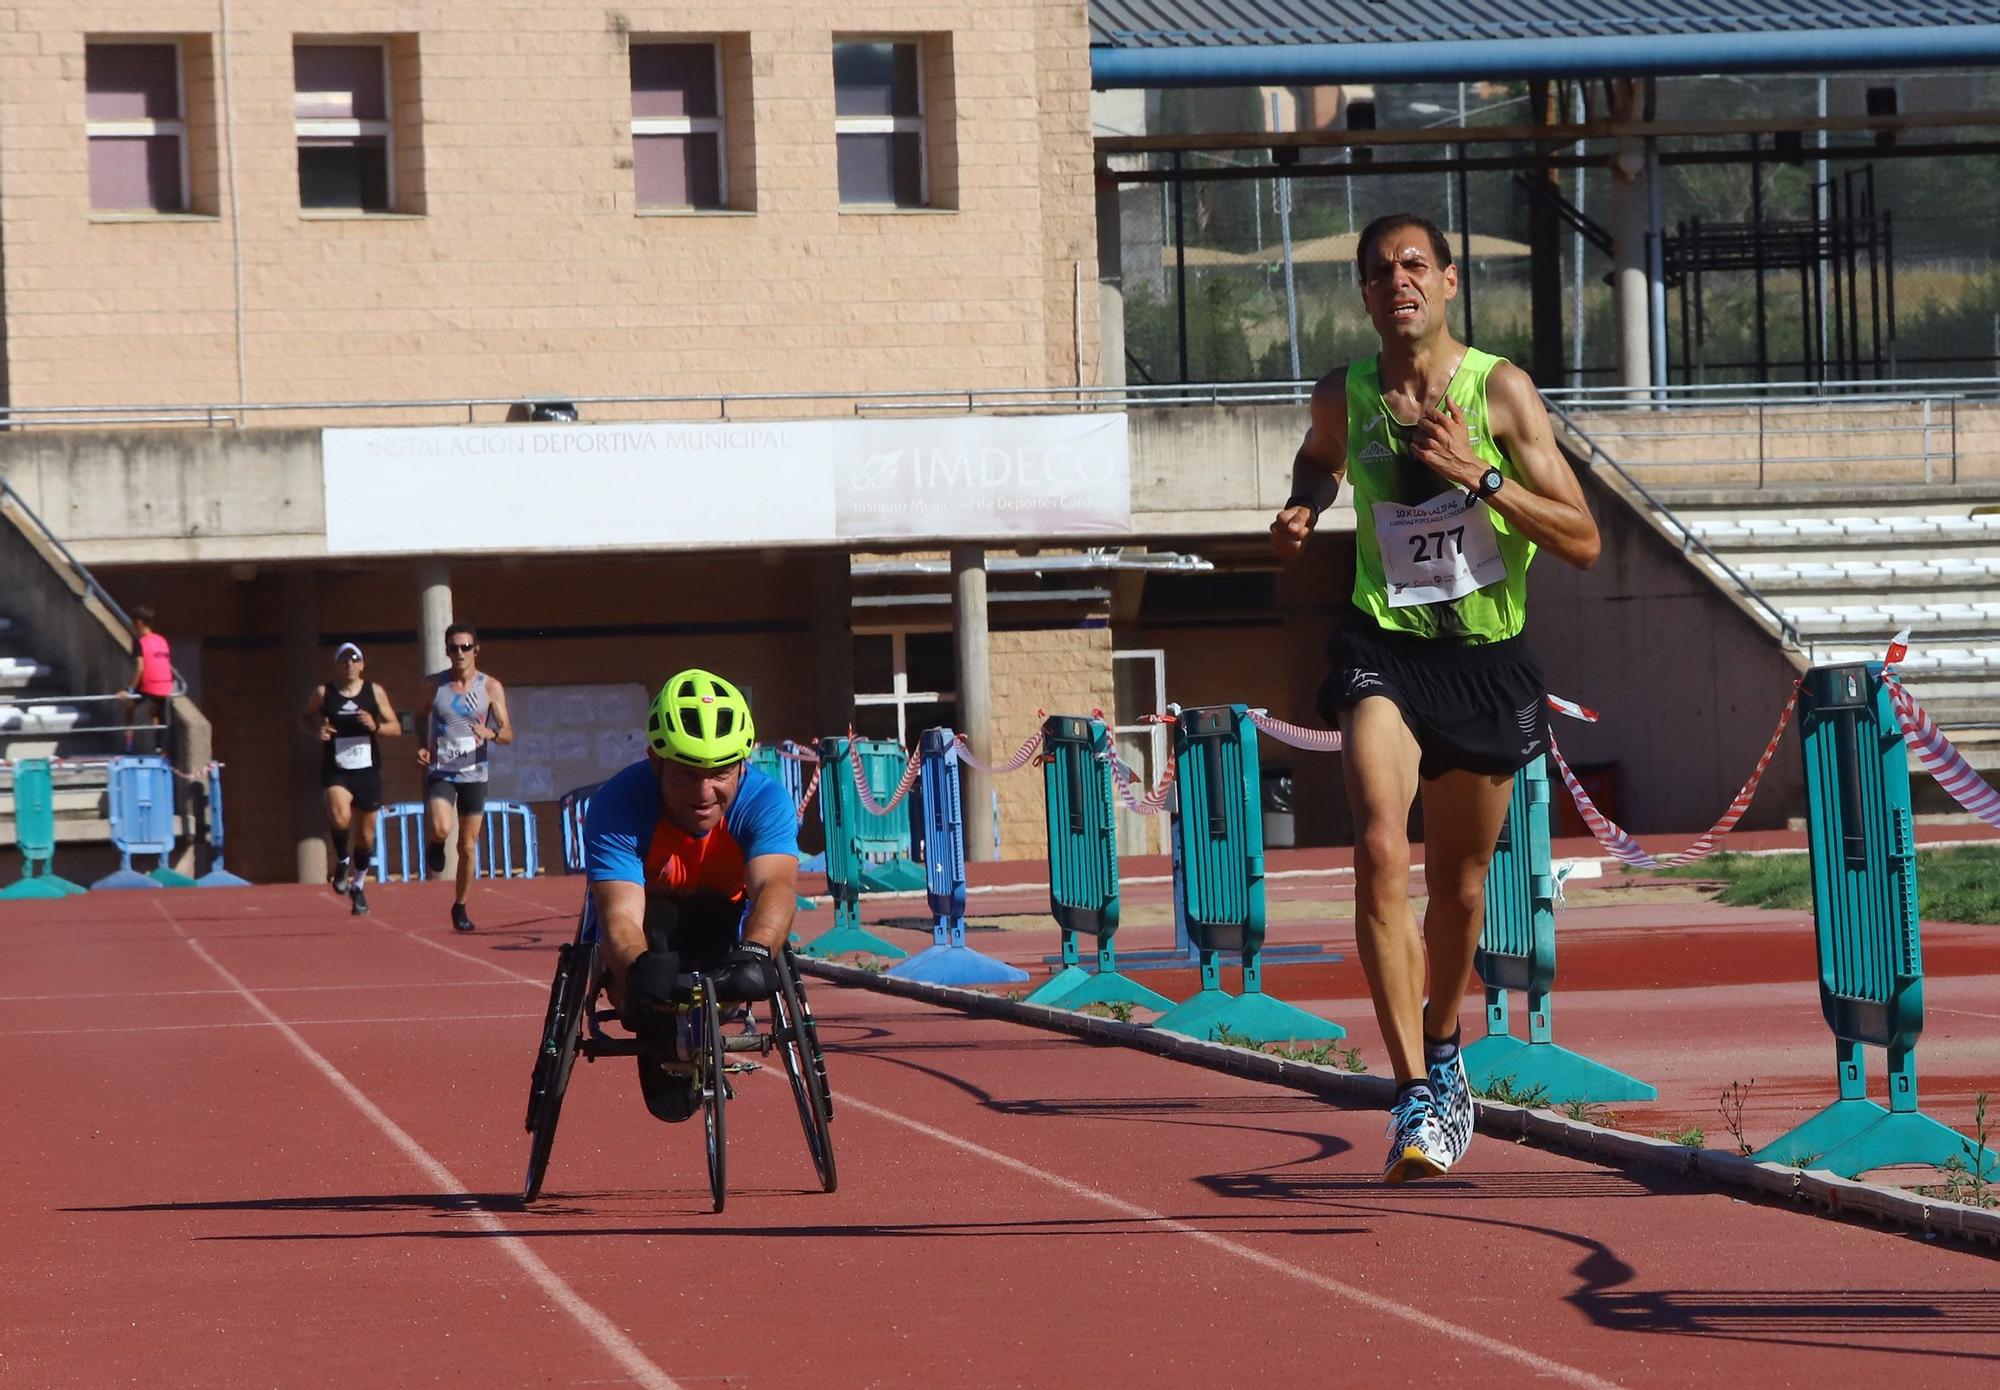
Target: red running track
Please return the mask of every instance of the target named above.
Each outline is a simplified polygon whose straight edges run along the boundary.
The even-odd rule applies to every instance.
[[[479,890],[479,934],[453,937],[436,887],[383,887],[372,919],[351,919],[329,894],[296,888],[99,895],[57,904],[0,904],[0,1031],[13,1105],[1,1162],[7,1281],[0,1307],[0,1382],[11,1385],[573,1384],[847,1386],[1450,1384],[1831,1384],[1892,1377],[1903,1387],[1989,1383],[2000,1371],[1996,1263],[1981,1255],[1482,1139],[1451,1180],[1391,1190],[1375,1183],[1382,1117],[1145,1055],[815,982],[836,1092],[841,1191],[818,1194],[783,1081],[751,1075],[730,1108],[731,1205],[709,1214],[699,1126],[663,1127],[644,1114],[628,1062],[578,1066],[543,1201],[524,1213],[512,1202],[526,1150],[521,1107],[555,945],[568,935],[577,889],[559,881]]]

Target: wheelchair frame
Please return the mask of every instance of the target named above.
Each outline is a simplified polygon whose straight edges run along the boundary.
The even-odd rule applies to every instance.
[[[725,1036],[722,1009],[698,973],[693,997],[683,1008],[690,1040],[685,1059],[657,1040],[606,1033],[603,1025],[616,1020],[615,1010],[595,1007],[602,985],[594,909],[587,895],[573,940],[560,948],[531,1081],[525,1126],[532,1137],[522,1199],[525,1205],[540,1196],[568,1084],[577,1057],[654,1056],[665,1071],[695,1076],[701,1095],[713,1211],[723,1211],[726,1199],[726,1102],[733,1096],[729,1074],[755,1069],[754,1062],[727,1060],[730,1053],[780,1054],[817,1176],[825,1193],[837,1190],[837,1174],[831,1133],[832,1099],[823,1053],[790,943],[773,959],[779,987],[770,997],[753,1005],[749,1031]],[[768,1010],[770,1027],[755,1028],[755,1008]]]

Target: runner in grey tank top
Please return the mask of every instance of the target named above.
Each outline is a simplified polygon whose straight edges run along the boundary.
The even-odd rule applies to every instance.
[[[489,778],[487,742],[475,732],[475,725],[494,728],[486,674],[474,672],[467,689],[460,691],[448,680],[437,685],[431,707],[433,756],[428,779],[458,783],[486,782]]]
[[[466,906],[483,826],[489,773],[488,743],[511,744],[513,733],[502,682],[476,669],[477,635],[468,625],[453,624],[445,633],[449,668],[427,680],[428,707],[424,712],[424,746],[418,756],[426,771],[426,866],[430,877],[443,875],[446,841],[452,838],[456,819],[456,893],[450,916],[456,931],[474,930]]]

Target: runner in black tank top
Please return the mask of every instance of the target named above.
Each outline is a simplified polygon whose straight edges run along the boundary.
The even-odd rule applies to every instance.
[[[385,689],[364,677],[364,656],[357,645],[343,642],[335,654],[336,677],[317,689],[301,714],[302,723],[322,744],[322,781],[333,859],[331,880],[334,890],[349,897],[353,915],[365,915],[368,910],[364,887],[375,843],[376,820],[382,800],[380,738],[401,736],[401,728]]]

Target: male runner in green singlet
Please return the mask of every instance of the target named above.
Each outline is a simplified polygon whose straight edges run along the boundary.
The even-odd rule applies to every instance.
[[[1445,310],[1460,285],[1447,240],[1434,224],[1407,212],[1378,219],[1364,230],[1356,248],[1362,301],[1382,344],[1377,357],[1331,372],[1314,387],[1309,430],[1295,460],[1293,494],[1270,527],[1276,552],[1295,556],[1344,479],[1352,484],[1357,522],[1354,614],[1329,644],[1332,671],[1320,694],[1320,714],[1343,733],[1343,772],[1355,826],[1356,938],[1397,1086],[1384,1179],[1396,1182],[1442,1173],[1463,1156],[1473,1133],[1473,1109],[1459,1050],[1458,1019],[1484,917],[1484,883],[1516,772],[1549,747],[1541,670],[1524,637],[1527,568],[1539,547],[1582,569],[1596,561],[1600,537],[1576,479],[1559,451],[1535,387],[1523,370],[1453,339]],[[1408,814],[1418,797],[1423,809],[1426,912],[1420,936],[1409,899]]]

